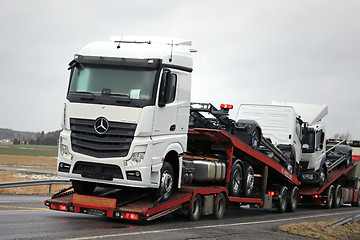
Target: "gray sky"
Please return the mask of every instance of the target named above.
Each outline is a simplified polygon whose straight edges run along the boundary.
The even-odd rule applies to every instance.
[[[192,89],[192,101],[209,102],[216,104],[225,103],[235,104],[231,116],[235,118],[238,106],[242,103],[254,103],[269,104],[272,100],[324,104],[329,105],[329,115],[324,119],[327,126],[327,137],[349,131],[355,139],[360,139],[360,87],[359,83],[360,69],[360,0],[293,0],[252,0],[214,1],[210,0],[154,1],[143,0],[121,1],[73,1],[44,1],[12,0],[0,2],[1,57],[0,62],[1,75],[0,80],[0,127],[17,130],[38,131],[52,131],[60,128],[60,121],[68,80],[67,65],[75,53],[88,43],[99,40],[108,40],[110,36],[121,35],[148,35],[178,37],[193,40],[193,45],[198,51],[194,56],[194,65]]]

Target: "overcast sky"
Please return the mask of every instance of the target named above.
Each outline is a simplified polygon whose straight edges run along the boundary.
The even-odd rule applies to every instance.
[[[360,5],[360,1],[317,0],[252,0],[214,1],[210,0],[154,1],[142,0],[120,1],[74,1],[44,1],[13,0],[0,2],[0,28],[1,32],[0,57],[0,108],[0,128],[31,131],[51,131],[60,129],[60,120],[68,82],[67,64],[72,60],[74,54],[88,43],[100,40],[107,40],[114,35],[147,35],[177,37],[193,40],[193,48],[199,50],[194,56],[194,66],[192,88],[192,101],[209,102],[216,104],[225,103],[235,104],[231,116],[235,118],[238,106],[242,103],[253,103],[270,104],[273,100],[325,104],[329,106],[329,115],[324,119],[327,126],[327,137],[349,131],[354,139],[360,139]]]

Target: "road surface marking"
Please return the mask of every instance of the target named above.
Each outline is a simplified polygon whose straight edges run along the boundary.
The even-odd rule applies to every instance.
[[[16,209],[14,210],[0,210],[0,212],[12,212],[29,211],[47,211],[50,209],[42,208],[25,207],[16,206],[4,205],[0,205],[0,208],[5,208]]]
[[[136,235],[148,234],[157,233],[162,233],[176,231],[183,231],[195,229],[204,229],[209,228],[224,227],[239,226],[244,225],[261,224],[265,223],[278,222],[296,220],[313,218],[320,217],[349,214],[350,213],[355,213],[352,211],[348,211],[350,212],[333,213],[316,215],[314,216],[307,216],[282,219],[268,220],[263,221],[247,222],[225,224],[211,225],[193,227],[179,228],[170,229],[158,230],[149,231],[137,232],[125,233],[109,235],[104,235],[87,237],[73,238],[67,240],[85,240],[94,239],[107,238],[120,237]]]
[[[49,209],[38,210],[34,209],[26,209],[22,210],[0,210],[0,213],[13,212],[23,212],[38,211],[49,211]]]

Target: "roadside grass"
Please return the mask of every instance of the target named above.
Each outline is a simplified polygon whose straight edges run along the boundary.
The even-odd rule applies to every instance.
[[[309,222],[297,223],[280,226],[278,229],[279,231],[294,235],[315,239],[328,240],[347,239],[351,240],[360,239],[360,223],[348,224],[341,226],[327,228],[325,227],[329,225],[340,220],[341,219],[326,221],[313,222]]]
[[[39,179],[51,179],[55,178],[55,174],[46,174],[32,173],[10,170],[0,170],[0,182],[10,182],[29,181]],[[37,186],[20,187],[8,188],[0,188],[0,194],[49,194],[49,185],[39,185]],[[67,188],[71,185],[63,185],[53,184],[51,190],[51,195],[61,190],[62,189]]]
[[[3,144],[1,145],[0,146],[0,155],[12,155],[33,156],[53,157],[57,157],[57,152],[58,146],[53,146],[33,145],[7,145]]]

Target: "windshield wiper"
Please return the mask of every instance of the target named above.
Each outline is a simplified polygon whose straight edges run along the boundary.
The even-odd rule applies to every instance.
[[[111,93],[107,95],[111,97],[113,96],[118,97],[122,97],[118,99],[116,99],[117,104],[118,103],[124,103],[122,102],[130,103],[137,107],[139,107],[130,97],[128,94],[115,93]]]
[[[73,91],[69,93],[72,94],[81,94],[92,95],[88,97],[80,97],[80,99],[85,100],[93,100],[95,99],[99,102],[97,103],[101,103],[100,101],[94,93],[86,91]]]

